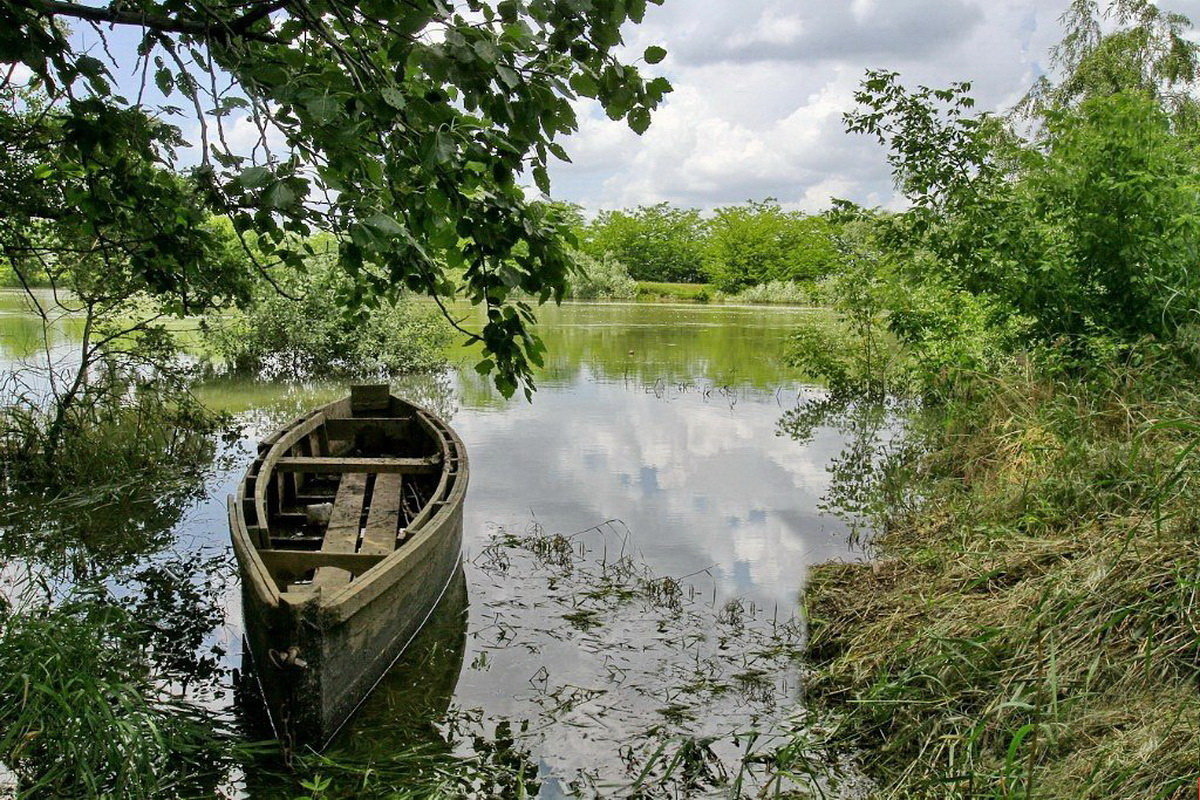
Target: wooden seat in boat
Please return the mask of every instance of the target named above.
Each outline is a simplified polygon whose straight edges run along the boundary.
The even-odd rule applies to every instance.
[[[379,473],[349,472],[342,474],[321,549],[323,553],[359,553],[367,555],[386,555],[395,550],[400,526],[403,483],[403,474],[389,472]],[[313,586],[331,586],[348,582],[353,576],[349,571],[336,567],[320,567],[314,572]],[[365,525],[362,519],[366,508]]]

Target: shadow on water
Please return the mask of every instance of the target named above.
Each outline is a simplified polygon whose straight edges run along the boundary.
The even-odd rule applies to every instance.
[[[206,494],[206,486],[217,470],[218,441],[188,450],[189,458],[165,474],[128,471],[110,462],[89,486],[68,486],[51,493],[31,493],[5,482],[0,499],[0,748],[0,796],[8,782],[14,796],[213,796],[226,779],[230,749],[239,747],[222,710],[228,706],[226,652],[220,640],[234,566],[226,548],[208,544],[188,545],[177,535],[187,510]]]
[[[323,773],[329,781],[325,791],[333,796],[351,796],[365,789],[383,797],[401,787],[411,788],[437,780],[438,773],[456,771],[456,753],[439,726],[447,717],[463,665],[468,625],[468,587],[465,573],[460,565],[429,620],[322,755],[301,751],[281,760],[278,753],[246,767],[245,795],[256,798],[292,797],[297,773],[307,771]],[[254,682],[248,682],[239,699],[245,725],[252,734],[269,733],[270,727]],[[255,675],[248,657],[243,662],[243,678]]]

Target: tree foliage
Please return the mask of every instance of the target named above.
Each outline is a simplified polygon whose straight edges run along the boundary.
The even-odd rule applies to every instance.
[[[183,144],[178,131],[134,108],[119,109],[92,98],[74,103],[72,114],[65,114],[38,92],[0,84],[0,248],[19,279],[35,275],[87,302],[113,305],[141,292],[157,295],[169,312],[189,313],[244,297],[248,286],[245,269],[230,248],[231,237],[213,222],[195,183],[162,167],[163,154]]]
[[[1017,107],[1019,113],[1034,117],[1046,111],[1074,105],[1090,97],[1133,91],[1151,94],[1171,114],[1194,121],[1197,115],[1196,99],[1191,91],[1200,72],[1200,49],[1190,36],[1191,22],[1186,16],[1162,9],[1148,0],[1114,0],[1103,5],[1095,0],[1074,0],[1061,19],[1065,29],[1065,37],[1050,51],[1051,73],[1040,78]]]
[[[630,275],[636,280],[687,283],[702,282],[706,224],[696,209],[674,207],[664,202],[631,210],[604,211],[581,231],[581,248],[594,259],[603,259],[607,253],[629,267]]]
[[[943,394],[961,374],[996,370],[1018,353],[1035,355],[1040,363],[1087,369],[1150,338],[1169,345],[1184,344],[1200,304],[1200,213],[1196,137],[1190,96],[1196,85],[1196,49],[1186,41],[1187,21],[1135,0],[1112,4],[1116,25],[1105,24],[1096,3],[1076,2],[1067,18],[1067,38],[1055,51],[1058,71],[1035,89],[1014,115],[977,114],[966,82],[940,89],[903,87],[894,71],[870,71],[856,96],[859,107],[846,118],[848,130],[873,136],[887,148],[895,184],[911,205],[905,212],[867,220],[871,234],[858,242],[850,261],[877,264],[882,280],[868,305],[887,308],[881,320],[904,347],[905,383],[926,394]],[[859,284],[834,281],[828,285],[843,316],[865,302],[854,297]],[[796,358],[811,362],[816,349],[810,347]]]
[[[1043,341],[1108,335],[1127,342],[1146,335],[1170,337],[1200,300],[1200,280],[1193,269],[1200,240],[1196,203],[1195,156],[1185,140],[1172,132],[1168,113],[1150,96],[1136,91],[1090,97],[1078,105],[1043,112],[1043,127],[1036,140],[1022,141],[996,117],[966,115],[970,104],[964,84],[944,91],[900,88],[893,73],[870,75],[858,97],[868,110],[850,118],[850,128],[874,134],[890,146],[896,181],[914,205],[896,224],[890,243],[925,274],[909,269],[910,278],[991,299],[1001,315],[1028,319],[1028,332]],[[926,328],[907,324],[914,317],[900,314],[894,324],[906,335],[917,338]]]
[[[812,282],[830,272],[839,260],[833,237],[833,228],[827,218],[786,211],[774,199],[718,208],[709,222],[705,253],[705,269],[711,281],[721,290],[730,292],[774,281]]]
[[[544,193],[549,190],[548,163],[568,156],[556,139],[576,129],[573,98],[592,98],[640,134],[670,86],[664,78],[644,79],[636,66],[616,57],[624,22],[640,22],[650,0],[505,0],[452,6],[437,0],[375,0],[363,4],[253,0],[215,5],[167,0],[100,6],[54,0],[3,0],[0,4],[0,61],[29,66],[53,103],[55,116],[82,142],[135,139],[154,114],[189,116],[199,127],[199,164],[191,174],[205,208],[229,217],[239,235],[254,233],[271,263],[303,269],[306,237],[321,230],[339,235],[341,265],[358,284],[352,300],[368,302],[409,289],[444,299],[455,293],[452,271],[465,276],[462,292],[486,310],[486,325],[468,336],[483,343],[500,390],[531,389],[531,366],[539,362],[543,345],[528,329],[534,310],[511,296],[516,290],[543,300],[562,297],[570,264],[567,224],[552,209],[530,203],[520,185],[527,173]],[[114,28],[127,28],[139,35],[136,57],[103,60],[79,48],[68,27],[89,27],[106,42]],[[173,220],[158,207],[164,188],[134,180],[123,197],[97,200],[111,216],[118,206],[142,220]],[[174,166],[179,133],[163,130],[150,154],[160,166]],[[114,85],[116,68],[134,67],[141,77],[132,100]],[[91,156],[86,147],[69,169],[87,169]],[[656,64],[666,54],[650,47],[643,59]],[[146,101],[156,91],[167,100],[153,110]],[[241,145],[235,132],[253,131],[250,145]],[[152,274],[155,252],[138,261]],[[163,288],[179,289],[170,273],[161,279]],[[33,164],[32,184],[45,182]]]

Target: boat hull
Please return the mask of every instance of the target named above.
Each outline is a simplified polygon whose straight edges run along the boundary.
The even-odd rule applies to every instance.
[[[431,435],[443,437],[444,454],[454,465],[453,481],[441,480],[436,497],[431,497],[402,546],[347,584],[302,592],[283,583],[263,559],[262,537],[247,522],[248,502],[230,499],[230,522],[235,551],[241,569],[245,640],[262,698],[276,735],[288,747],[307,746],[319,749],[328,744],[425,624],[461,567],[464,495],[467,477],[465,450],[446,424],[418,408]]]

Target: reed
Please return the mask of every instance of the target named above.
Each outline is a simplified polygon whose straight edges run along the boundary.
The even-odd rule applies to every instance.
[[[206,711],[166,692],[145,654],[145,638],[129,614],[115,605],[82,598],[52,607],[3,611],[0,620],[0,761],[16,776],[19,797],[100,797],[147,798],[213,796],[221,764],[234,750],[231,731]]]

